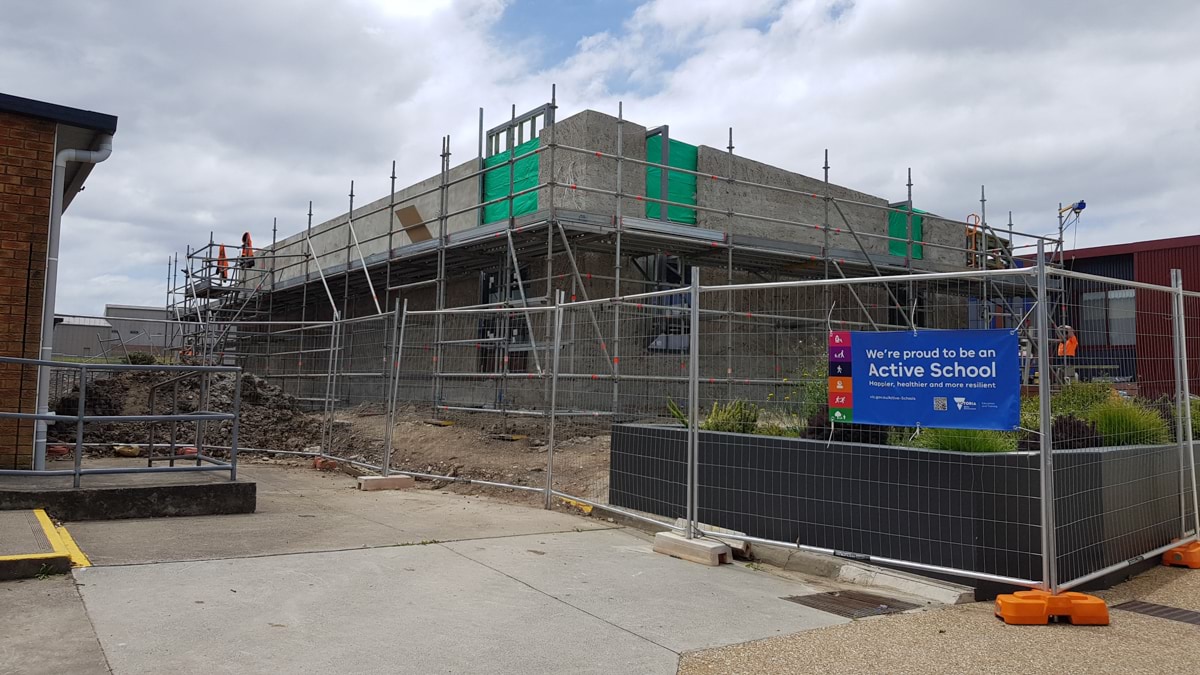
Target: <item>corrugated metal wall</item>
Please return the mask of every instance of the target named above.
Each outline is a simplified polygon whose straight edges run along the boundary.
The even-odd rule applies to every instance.
[[[53,354],[57,356],[88,357],[99,355],[104,351],[104,346],[99,340],[108,340],[111,336],[113,329],[109,326],[100,326],[59,324],[55,326],[54,331]]]
[[[1170,294],[1138,291],[1137,312],[1137,329],[1139,334],[1138,375],[1140,380],[1172,382],[1174,377],[1171,359],[1162,357],[1173,355],[1172,328],[1169,318],[1172,312]],[[1132,255],[1135,281],[1170,287],[1170,269],[1182,269],[1185,290],[1200,291],[1200,245],[1139,252]],[[1190,390],[1193,395],[1200,395],[1200,300],[1185,301],[1188,363]],[[1173,390],[1156,393],[1174,394]]]

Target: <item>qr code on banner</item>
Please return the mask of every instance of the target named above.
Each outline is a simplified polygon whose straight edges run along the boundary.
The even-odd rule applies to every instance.
[[[948,411],[948,401],[947,397],[934,397],[933,402],[933,406],[935,411]]]

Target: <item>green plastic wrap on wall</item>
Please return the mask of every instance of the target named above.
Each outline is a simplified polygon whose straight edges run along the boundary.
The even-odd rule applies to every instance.
[[[515,156],[512,150],[507,150],[484,159],[483,166],[484,170],[497,167],[483,174],[483,202],[500,199],[536,186],[539,180],[539,154],[521,158],[521,156],[538,148],[540,139],[534,138],[515,147]],[[484,207],[483,220],[485,224],[509,218],[509,202],[512,202],[513,217],[535,212],[538,208],[538,192],[534,191],[519,195],[513,199],[506,199]],[[512,189],[510,192],[510,174],[507,162],[511,156],[519,157],[512,167]]]
[[[667,182],[667,200],[675,203],[696,205],[697,201],[697,177],[693,174],[668,171]],[[672,139],[669,142],[668,166],[696,172],[698,164],[698,147]],[[662,169],[658,167],[647,167],[646,176],[646,196],[651,199],[662,199],[661,188]],[[696,224],[696,210],[670,204],[667,212],[668,220],[679,223]],[[647,138],[647,161],[654,163],[662,163],[662,135],[656,135]],[[650,219],[660,219],[662,205],[647,201],[646,206],[646,217]]]
[[[908,214],[900,212],[890,211],[888,215],[888,236],[892,238],[889,242],[889,253],[894,256],[905,257],[906,253],[908,234],[907,228]],[[912,224],[912,259],[918,260],[923,259],[923,246],[917,242],[923,241],[923,218],[917,214],[927,213],[917,209],[913,209]]]

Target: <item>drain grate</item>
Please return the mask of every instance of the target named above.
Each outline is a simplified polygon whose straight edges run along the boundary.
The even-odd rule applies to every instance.
[[[784,597],[782,599],[840,616],[853,619],[897,613],[917,608],[919,605],[876,594],[851,590],[844,590],[816,594]]]
[[[1200,612],[1138,601],[1131,601],[1112,606],[1114,608],[1159,618],[1200,626]]]

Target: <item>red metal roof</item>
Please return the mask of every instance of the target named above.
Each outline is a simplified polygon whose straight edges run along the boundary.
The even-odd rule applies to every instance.
[[[1064,251],[1064,259],[1069,260],[1073,258],[1092,258],[1108,256],[1133,254],[1141,252],[1167,250],[1186,247],[1200,246],[1200,235],[1187,236],[1093,247],[1070,250]]]

